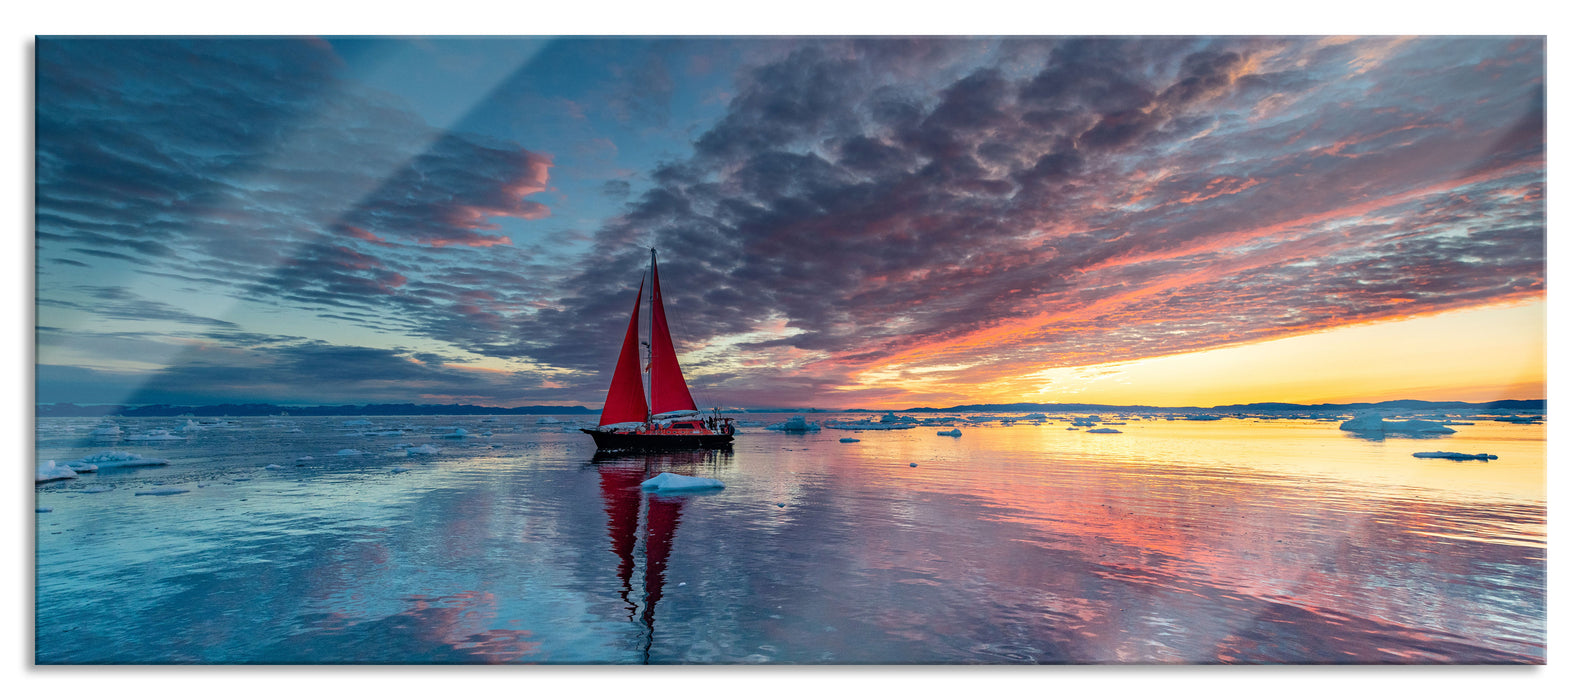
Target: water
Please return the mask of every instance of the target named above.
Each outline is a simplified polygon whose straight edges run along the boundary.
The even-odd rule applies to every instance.
[[[36,661],[43,664],[428,663],[724,664],[1093,663],[1541,663],[1546,657],[1544,427],[1479,420],[1446,438],[1361,440],[1319,420],[1125,421],[1117,435],[1066,430],[1066,423],[962,426],[962,438],[938,437],[933,429],[797,434],[744,429],[733,451],[592,460],[591,439],[528,416],[371,418],[374,426],[345,426],[346,418],[245,418],[166,443],[92,439],[93,419],[39,420],[37,459],[73,460],[106,448],[168,458],[166,467],[115,469],[37,486],[37,513]],[[636,484],[660,470],[721,479],[725,490],[677,497],[642,493]],[[1424,450],[1494,453],[1495,463],[1413,459]],[[180,419],[114,419],[128,433],[181,427]],[[427,443],[442,451],[410,457],[400,445]],[[188,490],[169,496],[134,495],[161,486]],[[399,436],[362,433],[404,427]],[[471,437],[442,438],[459,426]]]

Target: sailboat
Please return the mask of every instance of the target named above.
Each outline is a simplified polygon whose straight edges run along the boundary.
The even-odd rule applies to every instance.
[[[729,447],[736,428],[731,419],[722,417],[716,408],[713,415],[705,416],[697,409],[680,368],[664,311],[658,273],[657,251],[651,247],[650,343],[639,343],[639,320],[645,284],[641,282],[598,426],[581,430],[592,436],[599,452],[630,451],[656,451]],[[646,368],[640,366],[640,345],[649,347],[650,355]],[[648,396],[644,393],[643,373],[649,376]]]

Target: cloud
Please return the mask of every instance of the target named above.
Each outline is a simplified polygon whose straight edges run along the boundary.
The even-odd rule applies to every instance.
[[[1541,294],[1544,285],[1541,206],[1530,200],[1479,200],[1492,189],[1533,188],[1543,182],[1541,108],[1523,100],[1522,80],[1491,81],[1474,73],[1468,58],[1506,51],[1507,40],[1378,42],[1326,47],[1306,39],[1098,39],[1048,42],[1044,67],[1030,74],[1011,65],[962,65],[952,52],[898,69],[860,42],[812,41],[772,63],[745,71],[728,113],[698,139],[693,158],[665,165],[623,215],[604,227],[558,311],[524,320],[518,351],[550,363],[592,371],[608,362],[584,350],[617,336],[649,244],[660,248],[673,324],[686,348],[741,335],[783,318],[786,334],[737,346],[745,352],[778,347],[819,353],[812,367],[786,355],[727,383],[738,389],[809,370],[850,379],[875,366],[956,363],[982,368],[949,375],[977,379],[1021,368],[1142,357]],[[1508,70],[1541,83],[1541,44],[1518,41]],[[1459,196],[1481,202],[1447,219]],[[1357,74],[1354,61],[1364,53],[1377,67]],[[946,81],[915,81],[916,74],[960,76]]]
[[[652,245],[658,247],[674,334],[718,393],[802,403],[951,396],[950,384],[998,381],[1033,369],[1139,358],[1543,294],[1545,165],[1543,41],[1517,38],[1102,38],[1058,39],[776,39],[753,44],[723,115],[697,132],[689,153],[656,164],[644,177],[593,183],[586,190],[625,202],[595,229],[581,258],[509,236],[509,224],[545,218],[554,150],[466,132],[436,132],[393,97],[351,82],[322,44],[288,41],[40,41],[37,194],[40,259],[117,263],[171,280],[455,347],[459,356],[502,358],[557,369],[563,397],[596,404]],[[272,346],[263,365],[281,377],[386,391],[348,373],[356,364],[435,390],[500,391],[502,387],[414,356],[295,344]],[[684,41],[667,39],[628,55],[606,105],[626,124],[663,124],[687,77],[670,68]],[[55,279],[41,267],[40,304],[201,325],[169,308],[131,307]],[[217,382],[240,365],[191,360],[160,380]],[[906,389],[875,382],[881,375],[907,378]],[[566,45],[598,55],[597,41]]]

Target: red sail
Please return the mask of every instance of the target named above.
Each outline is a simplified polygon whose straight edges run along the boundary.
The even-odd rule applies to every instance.
[[[648,407],[645,399],[640,366],[639,335],[638,327],[639,313],[642,296],[642,283],[640,287],[604,405],[599,424],[603,426],[617,423],[642,422],[648,419]]]
[[[654,252],[653,266],[652,335],[652,355],[650,371],[650,387],[653,414],[657,415],[674,411],[697,411],[695,403],[685,383],[671,338],[663,308],[657,268],[657,256]]]

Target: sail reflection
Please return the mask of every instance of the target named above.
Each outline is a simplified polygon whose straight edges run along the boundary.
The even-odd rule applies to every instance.
[[[687,497],[662,495],[640,490],[642,482],[664,471],[692,477],[700,471],[715,471],[729,460],[729,449],[635,455],[599,455],[591,460],[597,465],[612,551],[618,559],[619,594],[627,612],[627,621],[640,621],[643,634],[642,663],[649,663],[654,634],[655,610],[663,595],[664,575]],[[643,560],[641,603],[634,599],[633,579],[639,555]],[[640,539],[643,544],[640,555],[636,548]]]

